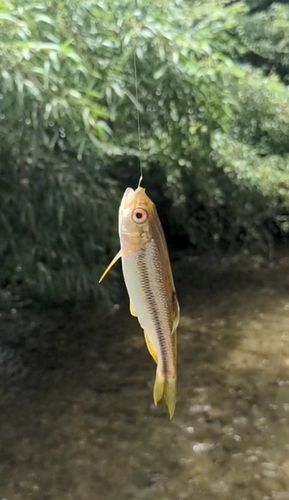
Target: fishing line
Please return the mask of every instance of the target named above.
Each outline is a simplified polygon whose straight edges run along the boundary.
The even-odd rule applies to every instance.
[[[138,146],[140,154],[140,175],[138,183],[138,188],[139,188],[143,179],[143,163],[141,155],[142,154],[141,141],[141,131],[140,118],[140,114],[139,110],[137,106],[139,102],[138,86],[137,67],[137,63],[136,50],[134,47],[134,70],[135,90],[135,95],[137,103],[136,108],[137,125],[138,141]]]

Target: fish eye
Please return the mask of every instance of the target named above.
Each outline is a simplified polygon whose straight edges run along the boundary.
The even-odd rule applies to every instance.
[[[142,223],[146,221],[148,216],[147,212],[144,209],[138,208],[134,210],[132,216],[133,220],[137,223]]]

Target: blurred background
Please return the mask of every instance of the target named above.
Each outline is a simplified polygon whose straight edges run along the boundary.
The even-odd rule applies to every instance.
[[[288,1],[142,0],[57,0],[37,1],[3,0],[0,7],[0,329],[0,500],[184,500],[188,499],[289,500],[289,299],[289,259],[287,253],[289,230],[289,9]],[[163,406],[152,406],[152,386],[155,368],[144,346],[142,333],[136,319],[130,317],[119,264],[100,286],[98,278],[118,249],[117,219],[118,207],[125,187],[136,187],[140,173],[140,159],[144,167],[144,187],[157,206],[170,249],[182,315],[179,330],[179,386],[177,411],[171,423]],[[137,128],[137,110],[141,127],[141,152]],[[133,57],[137,67],[138,101]]]

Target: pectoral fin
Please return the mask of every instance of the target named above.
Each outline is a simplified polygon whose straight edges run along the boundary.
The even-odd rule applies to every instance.
[[[112,260],[103,273],[99,280],[99,284],[100,283],[113,266],[121,256],[121,250],[119,250],[119,251]]]
[[[148,350],[157,365],[157,355],[154,348],[152,343],[148,335],[144,332],[144,335],[146,343]]]
[[[137,317],[137,315],[133,306],[131,302],[130,303],[130,314],[135,317]]]

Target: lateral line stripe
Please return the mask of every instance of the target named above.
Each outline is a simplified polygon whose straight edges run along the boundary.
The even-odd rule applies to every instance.
[[[139,268],[142,270],[140,277],[142,286],[144,290],[147,301],[149,303],[159,341],[160,350],[161,352],[163,372],[165,377],[167,377],[169,370],[167,355],[168,353],[167,346],[167,342],[164,334],[163,333],[162,324],[159,318],[157,302],[153,289],[151,288],[151,284],[148,278],[148,269],[147,254],[146,249],[142,249],[139,254],[138,261]]]

